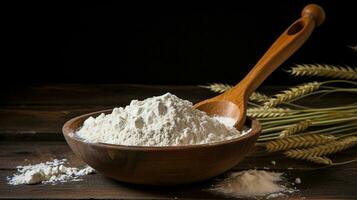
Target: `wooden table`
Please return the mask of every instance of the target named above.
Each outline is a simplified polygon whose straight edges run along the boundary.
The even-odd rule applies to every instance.
[[[12,186],[7,184],[6,177],[11,175],[16,171],[15,167],[19,165],[34,164],[56,158],[67,158],[72,165],[79,166],[84,165],[71,151],[65,142],[61,132],[61,127],[65,121],[77,115],[89,112],[128,104],[133,99],[141,99],[161,94],[167,91],[174,93],[180,97],[195,102],[213,95],[210,91],[194,86],[159,86],[125,85],[40,85],[38,86],[2,86],[0,97],[0,198],[5,199],[128,199],[217,199],[226,197],[209,191],[210,186],[224,177],[224,175],[205,182],[188,185],[169,187],[150,187],[125,184],[111,180],[99,174],[85,176],[81,182],[71,182],[54,185],[45,184]],[[293,182],[297,176],[303,181],[297,186],[298,192],[289,198],[326,199],[357,199],[357,163],[340,166],[324,168],[308,163],[288,159],[278,154],[270,155],[263,153],[255,153],[247,158],[232,170],[236,171],[255,168],[262,169],[269,169],[285,173],[286,180]],[[356,155],[357,148],[353,148],[338,155],[339,159],[351,159]],[[342,96],[337,96],[324,103],[333,103],[346,98]],[[267,87],[262,89],[268,93],[279,89],[279,87]],[[276,165],[270,163],[274,160]]]

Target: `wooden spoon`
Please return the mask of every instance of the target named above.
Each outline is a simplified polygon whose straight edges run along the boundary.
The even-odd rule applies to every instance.
[[[300,48],[304,42],[308,39],[315,27],[321,25],[325,18],[324,10],[319,6],[315,4],[308,4],[302,11],[301,18],[294,22],[275,42],[242,81],[232,88],[224,93],[210,99],[205,100],[194,105],[194,107],[207,113],[212,116],[216,115],[234,118],[236,121],[235,126],[237,129],[241,129],[245,121],[246,116],[247,102],[248,98],[261,84],[270,74]]]

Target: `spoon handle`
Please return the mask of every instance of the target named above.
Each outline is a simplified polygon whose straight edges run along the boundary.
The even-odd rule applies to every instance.
[[[301,18],[296,21],[287,29],[283,33],[274,43],[248,74],[245,78],[230,91],[231,95],[235,93],[238,95],[244,95],[246,100],[262,83],[269,75],[285,61],[295,52],[297,51],[308,38],[311,34],[315,27],[322,24],[325,18],[325,14],[323,9],[319,6],[315,4],[308,4],[302,11]]]

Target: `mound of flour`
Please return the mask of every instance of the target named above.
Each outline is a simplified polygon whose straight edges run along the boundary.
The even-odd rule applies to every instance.
[[[212,143],[236,138],[243,134],[234,128],[234,120],[226,117],[209,117],[206,113],[193,108],[191,102],[181,99],[171,93],[146,99],[142,101],[134,100],[129,105],[125,107],[114,108],[111,114],[102,114],[95,118],[91,117],[85,120],[82,127],[75,134],[90,143],[105,143],[136,146],[171,146],[188,145]]]
[[[244,197],[255,198],[264,196],[268,199],[280,198],[287,197],[287,194],[292,194],[290,193],[296,192],[296,189],[288,188],[284,182],[283,173],[279,173],[266,171],[262,170],[245,170],[247,171],[235,172],[231,173],[230,176],[225,179],[211,189],[212,191],[226,195],[226,196],[238,198]]]
[[[25,184],[49,183],[54,184],[59,182],[76,181],[80,181],[79,177],[93,173],[94,169],[88,166],[81,169],[74,167],[69,167],[64,164],[68,161],[65,159],[54,159],[54,160],[32,165],[22,166],[18,166],[17,169],[18,172],[11,177],[8,177],[8,184],[14,185]]]

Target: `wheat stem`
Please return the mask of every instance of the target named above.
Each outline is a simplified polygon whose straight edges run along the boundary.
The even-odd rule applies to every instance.
[[[355,131],[357,128],[357,126],[353,126],[351,127],[342,129],[338,129],[334,131],[330,131],[329,133],[334,134],[338,134],[342,133],[345,134],[347,132],[351,131]]]
[[[350,121],[357,120],[357,116],[353,117],[347,118],[334,119],[328,120],[324,120],[318,121],[313,123],[314,126],[321,126],[328,125],[332,123],[334,124],[344,122]]]
[[[357,109],[357,105],[350,105],[346,106],[340,106],[336,107],[324,108],[314,108],[307,110],[300,110],[300,112],[304,112],[319,111],[333,111],[346,110],[348,111],[352,109]]]
[[[336,136],[339,138],[342,138],[352,136],[357,135],[357,132],[354,132],[350,133]]]
[[[334,163],[331,165],[335,166],[349,164],[355,162],[357,162],[357,159],[351,159],[353,160],[343,161],[345,162]]]
[[[348,84],[357,85],[357,82],[356,81],[346,80],[331,80],[322,82],[324,84],[339,83],[344,83]]]
[[[288,102],[286,102],[282,104],[285,105],[299,109],[311,109],[311,107],[308,107],[296,104]]]
[[[331,127],[323,129],[321,129],[314,131],[310,131],[307,133],[315,134],[327,132],[333,131],[337,130],[338,131],[344,130],[344,128],[357,127],[357,124],[355,123],[347,123],[347,124],[336,126]]]

